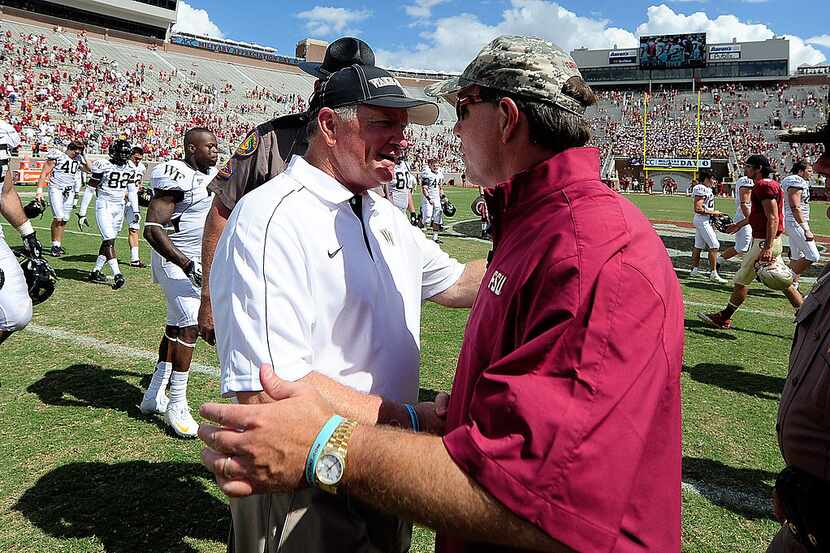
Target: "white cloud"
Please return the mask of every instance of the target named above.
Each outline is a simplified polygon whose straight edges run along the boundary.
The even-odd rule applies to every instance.
[[[830,35],[824,34],[826,35],[820,35],[808,38],[805,42],[825,47],[830,49]]]
[[[742,3],[753,4],[757,4],[766,3],[770,0],[741,0]]]
[[[351,26],[371,16],[372,12],[368,10],[351,10],[343,8],[323,6],[316,6],[310,10],[304,11],[297,14],[298,18],[306,20],[305,27],[310,34],[317,37],[324,36],[347,34],[359,35],[359,30]]]
[[[404,9],[407,15],[413,18],[420,19],[430,19],[432,8],[438,5],[448,2],[450,0],[416,0],[413,4],[405,5]]]
[[[510,34],[537,36],[549,39],[567,51],[578,47],[599,48],[610,48],[615,44],[620,48],[637,46],[638,42],[632,33],[623,29],[609,26],[609,20],[579,16],[554,2],[543,0],[512,0],[510,6],[502,12],[502,19],[497,25],[486,25],[475,15],[464,13],[455,16],[439,19],[433,23],[434,30],[421,33],[422,41],[413,48],[403,48],[395,50],[380,50],[376,52],[378,65],[403,69],[460,72],[482,47],[496,36]]]
[[[650,6],[647,10],[647,21],[636,28],[639,35],[684,33],[693,32],[706,32],[708,43],[729,42],[734,38],[738,41],[755,41],[773,38],[777,34],[766,25],[743,22],[733,15],[721,15],[712,20],[702,11],[686,15],[676,12],[664,4],[657,6]],[[814,47],[806,44],[804,40],[796,36],[786,35],[790,42],[790,71],[805,63],[813,64],[825,61],[826,57]]]
[[[218,26],[211,20],[207,11],[203,9],[195,9],[184,1],[179,1],[178,6],[176,22],[173,27],[173,31],[180,32],[185,32],[199,35],[220,38],[225,38],[224,34]]]

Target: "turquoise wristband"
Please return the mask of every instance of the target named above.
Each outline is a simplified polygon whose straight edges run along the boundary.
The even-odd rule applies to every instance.
[[[314,474],[314,468],[317,462],[319,455],[323,448],[339,425],[345,419],[338,415],[334,415],[326,422],[317,435],[309,451],[306,462],[305,473],[306,482],[311,486],[315,486],[316,480]]]
[[[411,404],[406,403],[404,405],[409,414],[412,430],[419,433],[420,429],[419,419],[417,413],[414,408]]]

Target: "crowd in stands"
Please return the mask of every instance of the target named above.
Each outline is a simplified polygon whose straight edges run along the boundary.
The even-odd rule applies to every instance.
[[[151,55],[129,67],[120,67],[118,62],[96,54],[85,36],[65,33],[62,46],[42,35],[0,30],[0,116],[14,124],[35,156],[54,144],[80,138],[88,143],[87,152],[102,154],[119,134],[144,147],[149,159],[167,159],[178,154],[183,130],[192,126],[207,126],[214,130],[224,155],[228,155],[251,127],[270,118],[307,109],[307,95],[258,85],[249,90],[228,81],[218,85],[201,82],[197,71],[158,66]],[[776,171],[785,171],[796,160],[816,155],[821,146],[777,143],[775,130],[820,122],[827,117],[826,87],[791,87],[784,83],[774,86],[719,85],[713,89],[701,88],[700,133],[696,124],[698,105],[697,94],[675,88],[657,88],[648,98],[646,156],[727,159],[737,163],[752,153],[764,153],[770,158]],[[594,132],[590,144],[600,147],[604,160],[611,155],[638,158],[643,156],[644,92],[597,90],[598,104],[586,112]],[[459,142],[452,132],[453,121],[441,121],[432,127],[410,126],[407,131],[410,164],[417,169],[434,157],[445,172],[463,172]]]

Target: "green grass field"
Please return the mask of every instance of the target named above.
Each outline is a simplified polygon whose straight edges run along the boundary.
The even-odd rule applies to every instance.
[[[173,438],[160,418],[141,415],[136,406],[150,377],[165,315],[161,290],[151,282],[149,269],[127,268],[128,252],[126,237],[116,244],[128,285],[119,291],[84,281],[97,253],[99,239],[96,233],[79,234],[71,222],[64,244],[67,256],[49,260],[61,280],[53,298],[36,308],[31,327],[9,339],[0,350],[0,546],[1,552],[222,552],[230,519],[225,500],[199,462],[200,442]],[[683,544],[687,552],[762,552],[777,528],[767,502],[775,476],[782,466],[775,435],[775,418],[793,330],[791,307],[779,294],[754,286],[745,308],[735,316],[736,330],[722,332],[703,327],[695,317],[695,311],[719,309],[728,299],[729,287],[688,279],[686,271],[678,271],[687,303],[685,367],[683,377],[684,463]],[[450,389],[467,311],[449,310],[426,304],[422,325],[422,393]],[[691,200],[686,197],[630,197],[654,220],[690,221]],[[443,248],[463,262],[485,256],[490,245],[483,241],[447,236]],[[218,379],[204,372],[193,372],[189,394],[192,407],[218,397]],[[459,212],[448,222],[469,221],[456,227],[477,235],[478,227],[468,207],[475,193],[470,190],[449,190]],[[675,264],[687,266],[691,240],[686,236],[667,236],[668,251],[680,251]],[[213,349],[200,342],[194,361],[211,368],[219,365]],[[813,228],[817,234],[830,235],[823,204],[814,204]],[[432,551],[433,533],[418,528],[413,552]],[[49,213],[36,224],[41,242],[49,243]],[[3,226],[11,246],[20,243],[15,232]],[[732,200],[719,200],[719,209],[732,212]],[[142,259],[149,259],[148,246],[142,241]],[[730,263],[724,272],[728,277],[738,266]]]

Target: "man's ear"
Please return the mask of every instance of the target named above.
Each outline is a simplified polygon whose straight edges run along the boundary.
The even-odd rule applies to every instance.
[[[332,109],[323,107],[319,110],[317,115],[318,131],[323,137],[328,146],[334,146],[337,137],[338,125],[344,124],[338,118]]]
[[[506,144],[516,138],[521,122],[521,115],[517,105],[511,98],[505,97],[500,100],[498,105],[499,115],[499,129],[501,136],[501,143]]]

